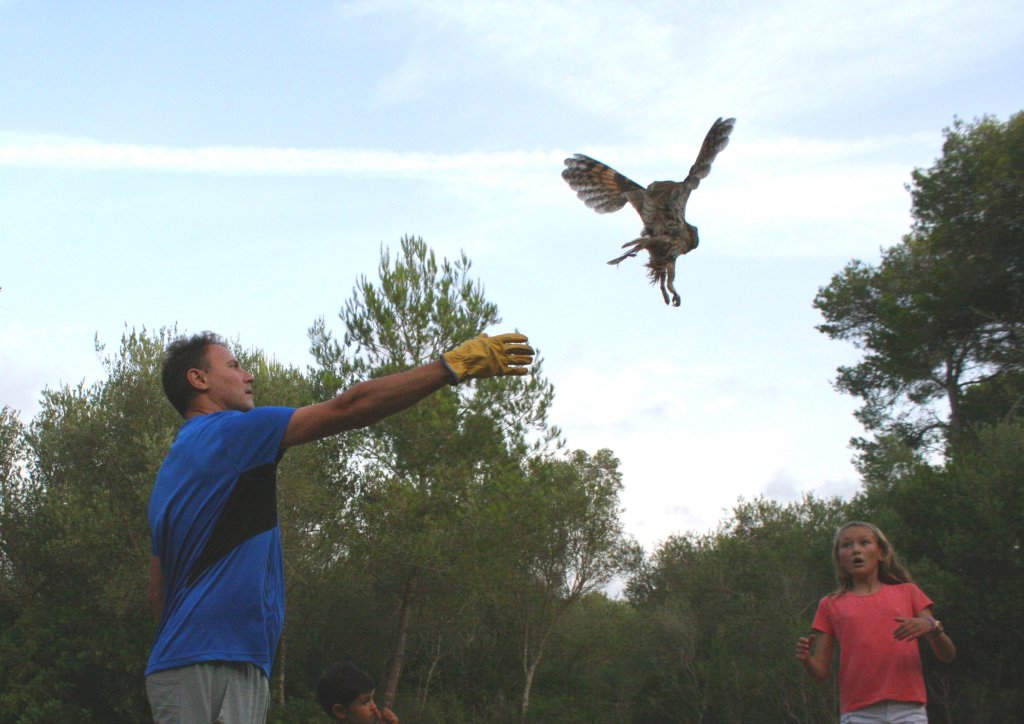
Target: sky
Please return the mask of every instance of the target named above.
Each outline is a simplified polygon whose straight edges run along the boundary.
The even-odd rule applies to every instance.
[[[741,497],[793,501],[805,494],[849,497],[860,488],[848,440],[864,433],[853,416],[858,402],[832,388],[837,367],[857,362],[859,350],[818,333],[814,294],[852,259],[875,262],[910,229],[909,175],[940,157],[944,130],[957,118],[1010,117],[1024,101],[1024,4],[1017,2],[826,2],[549,0],[138,2],[0,0],[0,402],[30,421],[45,389],[104,379],[94,340],[115,351],[125,330],[213,330],[301,369],[312,363],[307,330],[319,318],[341,335],[337,313],[361,276],[376,279],[382,249],[396,250],[403,234],[420,236],[440,258],[465,255],[504,320],[488,333],[522,330],[536,347],[557,396],[550,417],[572,449],[610,448],[621,461],[625,529],[650,551],[670,535],[713,531]],[[708,128],[717,117],[737,117],[732,139],[687,205],[687,219],[700,228],[700,247],[677,263],[680,308],[666,307],[638,260],[606,265],[642,227],[632,208],[600,216],[584,206],[560,178],[563,159],[576,152],[596,157],[640,183],[685,177]]]

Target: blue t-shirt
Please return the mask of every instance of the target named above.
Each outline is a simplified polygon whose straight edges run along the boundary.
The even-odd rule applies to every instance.
[[[282,553],[276,502],[276,467],[281,455],[280,444],[294,409],[262,406],[247,412],[225,411],[194,417],[184,422],[159,471],[148,507],[152,553],[160,559],[164,590],[162,617],[145,674],[207,661],[242,661],[257,665],[269,676],[284,619],[284,586]]]

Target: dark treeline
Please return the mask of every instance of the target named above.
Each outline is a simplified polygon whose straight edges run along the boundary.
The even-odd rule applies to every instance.
[[[571,451],[547,417],[554,390],[542,372],[512,385],[488,380],[442,391],[419,406],[367,430],[290,451],[280,466],[279,509],[284,536],[289,609],[272,683],[272,722],[324,722],[311,696],[321,670],[343,658],[352,658],[379,677],[378,698],[392,702],[404,722],[826,722],[838,719],[836,683],[814,684],[793,656],[795,640],[806,633],[819,598],[836,586],[830,556],[832,531],[846,519],[871,519],[885,530],[958,646],[958,658],[944,666],[923,650],[932,722],[1024,721],[1024,634],[1019,623],[1024,604],[1024,354],[1024,113],[1002,123],[989,118],[948,128],[942,158],[912,175],[913,228],[874,265],[854,260],[818,292],[823,334],[852,342],[864,352],[859,364],[839,370],[836,389],[858,397],[865,437],[854,442],[863,488],[853,499],[741,500],[713,533],[676,535],[645,555],[621,529],[619,496],[622,480],[613,451]],[[102,382],[44,391],[40,412],[28,422],[6,407],[0,413],[0,722],[139,722],[148,720],[142,673],[155,627],[145,605],[150,540],[144,512],[155,474],[180,422],[159,388],[159,357],[175,330],[128,330],[114,353],[96,345],[107,372]],[[468,259],[437,262],[422,240],[405,238],[395,259],[384,253],[376,283],[362,278],[341,310],[337,339],[321,319],[309,331],[315,365],[303,371],[278,364],[258,350],[243,350],[242,359],[255,372],[259,404],[301,405],[325,398],[354,381],[421,363],[500,318],[469,274]],[[612,580],[626,583],[620,599],[602,593]]]

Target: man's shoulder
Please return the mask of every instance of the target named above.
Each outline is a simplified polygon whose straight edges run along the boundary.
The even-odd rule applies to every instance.
[[[244,412],[233,410],[218,411],[194,416],[184,422],[165,459],[164,467],[183,464],[190,465],[203,458],[220,456],[226,454],[230,456],[239,451],[252,452],[269,444],[276,449],[276,445],[284,434],[295,408],[264,406]]]
[[[274,406],[265,406],[246,411],[229,411],[214,413],[215,419],[210,422],[203,437],[218,440],[223,445],[233,449],[240,445],[247,448],[261,440],[275,440],[278,444],[290,421],[294,408]]]
[[[264,406],[255,408],[243,413],[237,413],[243,422],[259,425],[287,425],[296,408],[279,406]]]
[[[188,428],[208,430],[216,427],[229,428],[236,427],[240,428],[287,423],[295,408],[275,406],[262,406],[247,411],[225,410],[198,415],[186,421],[182,428],[183,431]]]

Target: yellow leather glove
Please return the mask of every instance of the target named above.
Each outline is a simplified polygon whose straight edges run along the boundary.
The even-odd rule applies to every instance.
[[[484,378],[501,375],[525,375],[528,371],[527,367],[533,360],[534,350],[526,344],[528,338],[523,334],[509,333],[489,337],[485,333],[463,343],[454,349],[442,355],[442,362],[452,376],[454,384],[470,379]]]

